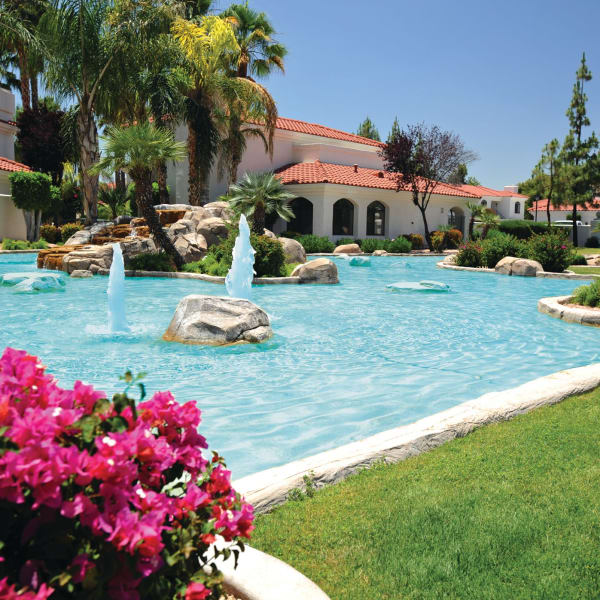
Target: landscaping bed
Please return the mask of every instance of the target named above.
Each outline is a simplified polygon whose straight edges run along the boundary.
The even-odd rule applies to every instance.
[[[600,565],[598,516],[600,512],[600,472],[597,465],[600,446],[600,391],[594,391],[500,424],[488,426],[430,452],[394,465],[378,466],[315,493],[311,498],[289,502],[268,515],[259,517],[251,545],[283,559],[312,579],[334,600],[418,598],[596,598],[600,583]]]

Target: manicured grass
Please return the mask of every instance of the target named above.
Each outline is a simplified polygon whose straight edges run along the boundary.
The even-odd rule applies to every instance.
[[[576,247],[578,248],[575,249],[578,254],[588,255],[591,254],[600,254],[600,248],[599,248]]]
[[[600,267],[586,267],[582,266],[572,265],[567,268],[575,273],[589,275],[600,275]]]
[[[552,599],[599,598],[600,585],[600,392],[595,391],[496,425],[488,426],[425,454],[394,465],[373,467],[339,484],[318,491],[314,497],[288,503],[268,515],[258,517],[252,545],[281,558],[314,580],[334,600],[463,599]]]

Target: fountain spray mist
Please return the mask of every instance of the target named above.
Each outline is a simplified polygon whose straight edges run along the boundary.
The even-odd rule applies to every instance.
[[[109,324],[111,333],[121,333],[130,331],[126,318],[125,309],[125,284],[124,262],[121,248],[119,243],[112,243],[113,257],[110,270],[108,287],[107,291],[108,299],[108,308]]]
[[[225,283],[227,291],[230,297],[240,298],[248,300],[251,300],[252,290],[252,282],[254,275],[254,259],[255,251],[251,245],[250,238],[250,230],[245,215],[241,214],[239,222],[239,233],[236,239],[232,254],[233,258],[232,265],[226,277]]]

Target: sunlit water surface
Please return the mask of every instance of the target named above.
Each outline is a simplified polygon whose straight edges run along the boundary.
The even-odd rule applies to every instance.
[[[148,372],[145,381],[149,391],[170,389],[179,401],[196,400],[203,412],[202,433],[226,458],[236,477],[291,461],[413,421],[487,392],[508,388],[556,370],[588,364],[599,359],[600,330],[561,322],[536,312],[538,297],[570,293],[579,282],[445,271],[435,267],[436,258],[373,257],[371,268],[349,266],[348,262],[336,258],[341,285],[254,286],[252,299],[270,314],[275,335],[267,344],[217,348],[166,343],[161,338],[180,299],[189,294],[223,295],[225,287],[196,280],[137,278],[126,280],[126,304],[131,333],[114,335],[107,332],[107,278],[67,279],[66,292],[17,295],[9,287],[0,287],[0,347],[14,346],[39,356],[64,387],[80,379],[110,393],[123,389],[118,377],[126,370]],[[452,293],[402,293],[386,290],[386,283],[429,279],[447,282]],[[35,257],[31,255],[0,255],[0,274],[35,269]]]

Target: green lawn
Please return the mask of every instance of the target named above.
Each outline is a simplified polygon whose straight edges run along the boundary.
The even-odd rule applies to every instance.
[[[572,265],[567,268],[575,273],[589,275],[600,275],[600,267],[586,267],[582,266]]]
[[[440,599],[578,599],[600,597],[600,391],[595,391],[496,425],[488,426],[425,454],[394,465],[376,467],[315,493],[314,497],[291,502],[258,519],[252,545],[285,560],[319,584],[333,600]]]
[[[575,249],[578,254],[588,255],[591,254],[600,254],[600,248],[599,248],[576,247],[578,248]]]

